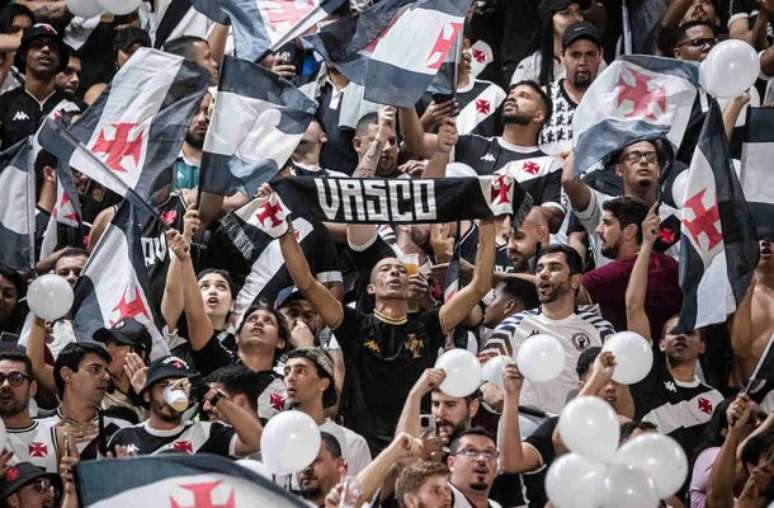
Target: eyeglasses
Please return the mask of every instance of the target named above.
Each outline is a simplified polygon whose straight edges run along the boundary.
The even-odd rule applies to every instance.
[[[0,373],[0,387],[7,380],[10,385],[14,387],[20,386],[26,381],[30,379],[28,376],[20,372],[12,372],[7,374]]]
[[[36,493],[41,494],[45,494],[49,492],[53,488],[53,484],[51,482],[48,478],[40,478],[31,483]]]
[[[475,459],[482,456],[485,460],[490,461],[496,460],[499,456],[499,451],[495,450],[479,450],[472,448],[465,448],[458,451],[455,455],[460,455],[468,458]]]
[[[631,163],[638,162],[644,157],[647,162],[656,162],[658,158],[657,152],[653,151],[643,152],[637,151],[633,151],[622,155],[622,160]]]
[[[706,38],[700,38],[688,40],[681,43],[676,46],[680,47],[682,46],[689,45],[695,48],[700,48],[706,46],[710,46],[710,47],[714,46],[717,42],[717,38],[713,37],[708,37]]]

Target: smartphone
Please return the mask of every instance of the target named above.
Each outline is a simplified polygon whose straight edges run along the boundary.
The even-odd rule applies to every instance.
[[[431,435],[435,433],[435,422],[433,417],[429,414],[421,414],[420,417],[420,427],[422,432],[430,431]]]

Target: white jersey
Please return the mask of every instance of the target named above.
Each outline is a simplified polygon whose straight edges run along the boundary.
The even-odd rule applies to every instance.
[[[20,429],[7,428],[8,448],[14,453],[10,463],[28,462],[40,467],[51,473],[57,473],[57,456],[50,428],[39,421],[34,421],[30,426]]]
[[[602,346],[606,337],[615,332],[612,325],[601,316],[597,305],[581,308],[566,318],[559,320],[551,319],[540,313],[540,308],[528,310],[514,315],[504,320],[495,330],[486,345],[483,351],[495,351],[515,358],[520,346],[533,335],[545,334],[558,338],[565,351],[565,368],[556,380],[546,383],[534,383],[525,379],[522,387],[520,404],[537,408],[552,413],[559,413],[570,391],[577,389],[578,383],[578,376],[575,370],[578,358],[587,348]]]

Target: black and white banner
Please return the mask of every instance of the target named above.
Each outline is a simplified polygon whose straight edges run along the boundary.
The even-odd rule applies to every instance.
[[[741,184],[760,238],[774,239],[774,192],[772,164],[774,160],[774,109],[767,107],[756,108],[748,107],[746,124],[742,152],[742,163],[740,175]]]
[[[522,187],[508,175],[490,175],[477,178],[472,177],[431,179],[328,178],[296,177],[277,180],[270,183],[289,209],[322,221],[369,224],[398,223],[410,224],[419,223],[440,223],[461,220],[485,219],[503,215],[514,215],[518,224],[533,204],[532,200]],[[280,210],[270,210],[264,216],[262,223],[267,228],[274,222]]]
[[[34,265],[33,238],[35,231],[35,180],[29,157],[31,149],[29,138],[25,138],[0,154],[0,262],[18,270],[26,270]]]

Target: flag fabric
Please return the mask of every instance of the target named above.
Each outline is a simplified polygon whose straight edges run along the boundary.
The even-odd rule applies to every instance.
[[[296,148],[315,113],[317,104],[290,83],[271,71],[246,61],[226,56],[222,65],[221,80],[210,125],[204,142],[200,173],[200,187],[203,191],[227,196],[237,191],[251,197],[261,184],[270,180],[285,164]]]
[[[109,328],[123,319],[132,318],[146,326],[153,340],[152,360],[169,354],[169,350],[156,325],[156,319],[147,289],[150,285],[141,242],[142,226],[148,219],[146,210],[136,205],[132,199],[125,199],[119,207],[111,223],[98,242],[76,285],[72,311],[75,335],[80,340],[90,341],[97,330],[104,327]]]
[[[249,306],[260,299],[273,303],[279,291],[294,284],[285,266],[278,240],[267,231],[271,229],[273,223],[265,217],[267,205],[271,208],[271,204],[257,198],[221,219],[208,244],[205,263],[209,266],[225,269],[242,284],[235,303],[235,314],[241,318]],[[296,239],[309,262],[311,271],[319,281],[324,283],[342,281],[337,250],[328,230],[321,223],[310,218],[297,216],[289,218],[292,223]],[[278,212],[286,218],[287,210]]]
[[[470,0],[384,0],[354,17],[346,17],[325,27],[318,33],[304,37],[304,41],[331,63],[350,80],[365,87],[365,99],[377,103],[405,107],[413,107],[430,85],[434,77],[445,61],[447,53],[454,46],[463,27],[465,13],[470,5]]]
[[[532,200],[526,192],[514,179],[507,175],[487,175],[489,176],[431,179],[327,178],[305,177],[286,178],[273,181],[272,185],[290,211],[302,212],[315,220],[345,223],[377,224],[388,223],[396,224],[435,223],[491,218],[501,215],[514,215],[516,223],[520,223],[532,205]],[[280,210],[264,210],[262,223],[269,224],[275,220]]]
[[[459,135],[472,134],[480,134],[477,129],[484,128],[498,120],[502,105],[507,97],[506,92],[496,84],[490,82],[475,80],[472,84],[470,91],[457,90],[457,100],[461,108],[455,120]]]
[[[35,179],[30,159],[31,143],[29,138],[25,138],[0,153],[0,245],[0,262],[17,270],[27,270],[34,266],[35,205]]]
[[[48,221],[47,227],[44,232],[39,257],[42,261],[55,251],[66,246],[81,247],[85,246],[84,238],[85,230],[82,220],[83,216],[74,178],[68,165],[57,165],[57,187],[56,200]]]
[[[759,404],[764,411],[771,413],[774,409],[774,348],[771,347],[774,342],[774,335],[769,340],[769,341],[753,373],[748,382],[744,392],[748,394],[752,400]]]
[[[269,480],[229,459],[208,453],[198,453],[194,455],[180,454],[80,462],[75,468],[76,485],[81,508],[104,508],[120,506],[126,508],[145,508],[153,506],[168,506],[172,508],[198,507],[225,508],[248,507],[303,508],[307,505]]]
[[[688,173],[682,209],[679,282],[684,296],[678,327],[679,332],[691,331],[715,323],[724,322],[744,296],[758,261],[759,249],[753,221],[732,164],[719,106],[714,100],[705,119]]]
[[[217,22],[222,23],[224,18],[228,19],[233,26],[234,35],[235,57],[256,63],[268,50],[275,50],[287,42],[301,35],[334,12],[346,0],[191,0],[195,9]]]
[[[60,164],[69,165],[123,197],[131,188],[142,198],[146,200],[159,188],[172,183],[174,162],[178,156],[192,117],[198,107],[207,87],[209,76],[203,68],[178,56],[148,48],[140,48],[118,72],[108,87],[85,113],[66,130],[89,151],[74,147],[65,140],[57,125],[47,119],[40,134],[40,144],[58,158]],[[93,156],[102,161],[104,166],[94,162]]]
[[[444,302],[450,301],[460,289],[460,243],[461,237],[460,233],[461,227],[461,223],[457,221],[457,225],[452,256],[446,271],[444,285]]]
[[[759,237],[763,238],[774,239],[774,185],[771,184],[773,175],[771,163],[774,158],[774,109],[766,107],[756,108],[748,107],[746,124],[742,148],[742,161],[740,175],[740,181],[754,220]]]
[[[690,119],[693,104],[698,92],[698,67],[694,63],[665,58],[642,55],[625,55],[618,58],[598,76],[586,92],[573,117],[573,129],[576,172],[584,174],[599,162],[622,147],[639,140],[662,138],[668,140],[676,154],[681,143]]]

